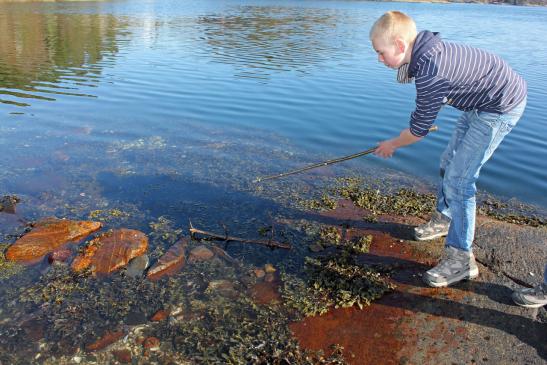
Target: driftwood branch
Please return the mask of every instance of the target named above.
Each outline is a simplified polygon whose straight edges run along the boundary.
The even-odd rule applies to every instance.
[[[189,229],[190,233],[193,237],[197,234],[201,234],[210,238],[215,239],[226,241],[235,241],[245,243],[256,244],[263,245],[272,248],[291,249],[291,245],[283,243],[278,242],[272,239],[266,240],[255,240],[242,238],[231,236],[227,234],[223,235],[194,228],[190,220],[190,227]]]

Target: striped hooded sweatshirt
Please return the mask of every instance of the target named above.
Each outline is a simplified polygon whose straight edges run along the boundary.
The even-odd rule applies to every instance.
[[[504,60],[497,56],[477,48],[442,41],[438,33],[433,33],[429,31],[422,31],[417,36],[412,50],[411,59],[408,69],[408,76],[414,78],[417,92],[416,101],[416,110],[411,114],[410,125],[410,132],[414,135],[420,137],[425,136],[436,118],[443,105],[450,105],[463,111],[475,110],[500,114],[508,112],[520,103],[527,96],[527,84]]]

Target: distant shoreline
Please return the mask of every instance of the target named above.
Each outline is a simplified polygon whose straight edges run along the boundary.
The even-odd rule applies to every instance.
[[[392,0],[366,0],[364,1],[377,2],[397,2],[420,3],[432,3],[453,4],[451,3],[460,4],[474,4],[497,5],[529,6],[547,6],[547,0],[509,0],[481,1],[457,0],[453,1],[449,0]],[[110,1],[108,0],[0,0],[0,3],[13,3],[36,2],[86,2],[90,1],[99,2]]]

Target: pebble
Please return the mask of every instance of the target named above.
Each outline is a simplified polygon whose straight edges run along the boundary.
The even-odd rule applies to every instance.
[[[259,268],[257,268],[253,270],[255,275],[257,278],[261,278],[265,276],[265,271]]]
[[[143,343],[144,348],[150,350],[150,351],[154,351],[159,350],[160,345],[160,341],[158,338],[154,337],[149,337],[144,340],[144,345]]]
[[[200,245],[191,250],[190,254],[189,255],[189,262],[193,262],[206,261],[210,259],[214,256],[214,253],[206,247],[202,245]]]
[[[126,273],[129,277],[136,278],[142,276],[144,271],[149,265],[149,259],[148,255],[144,254],[144,255],[139,256],[131,260],[127,267],[126,272]]]

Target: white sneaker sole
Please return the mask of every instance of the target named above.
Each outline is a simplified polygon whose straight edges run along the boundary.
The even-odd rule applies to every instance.
[[[534,304],[522,304],[514,302],[518,305],[518,306],[528,308],[539,308],[544,306],[547,305],[546,303],[540,304],[542,303]]]
[[[445,287],[460,281],[468,279],[473,279],[478,277],[479,272],[477,266],[469,271],[453,277],[447,280],[443,281],[435,281],[428,279],[428,275],[427,273],[422,277],[425,283],[432,287]]]
[[[530,308],[539,308],[544,306],[547,305],[547,303],[529,303],[531,304],[525,303],[519,298],[514,295],[513,294],[512,298],[515,304],[521,307]]]
[[[432,240],[433,239],[445,236],[449,233],[447,232],[439,232],[441,233],[437,233],[427,236],[418,237],[416,234],[414,236],[415,240],[420,241]]]

